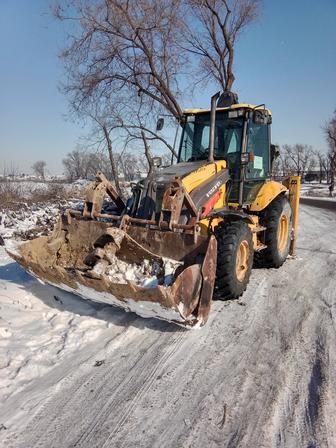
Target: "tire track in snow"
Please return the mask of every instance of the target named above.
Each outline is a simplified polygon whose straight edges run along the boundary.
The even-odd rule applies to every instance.
[[[293,400],[296,422],[301,414],[304,420],[305,406],[309,401],[304,394],[311,380],[315,354],[314,349],[316,340],[312,328],[319,329],[322,324],[314,307],[329,284],[325,277],[321,282],[320,273],[325,274],[328,263],[334,263],[333,248],[324,237],[329,234],[323,230],[329,225],[323,220],[319,229],[317,222],[312,222],[303,241],[305,247],[309,244],[316,261],[311,263],[311,256],[301,252],[296,260],[290,261],[280,270],[261,271],[257,273],[268,279],[268,289],[271,293],[271,284],[278,286],[276,293],[269,297],[269,310],[263,310],[257,302],[250,309],[251,289],[244,295],[250,319],[242,323],[246,326],[238,339],[231,337],[222,344],[223,356],[229,367],[221,369],[220,375],[227,379],[228,384],[221,386],[227,396],[225,400],[229,402],[225,426],[228,430],[221,433],[217,430],[218,441],[211,438],[213,446],[249,447],[254,446],[263,447],[278,446],[275,442],[269,443],[267,433],[272,432],[272,427],[269,422],[270,405],[282,392],[281,380],[286,372],[286,358],[293,371],[289,373],[288,383],[293,384]],[[163,426],[156,425],[156,443],[153,445],[154,433],[146,434],[144,446],[163,446],[165,441],[169,441],[169,446],[203,446],[209,442],[199,438],[199,433],[211,436],[210,426],[201,422],[200,431],[195,427],[198,419],[206,418],[211,409],[207,408],[203,417],[198,415],[191,425],[193,429],[188,440],[187,428],[177,427],[178,417],[174,419],[173,431],[165,428],[166,434],[162,437]],[[287,447],[299,447],[301,441],[310,438],[308,426],[301,424],[295,428],[300,428],[301,437],[294,430],[294,438]],[[276,338],[271,339],[267,328],[263,331],[263,325],[272,324],[276,331],[283,334],[278,356],[275,347]],[[116,446],[131,446],[131,437],[123,430],[117,437]],[[245,373],[250,373],[251,380],[258,379],[260,384],[244,382],[248,385],[245,395],[241,393]],[[225,342],[231,347],[236,342],[242,353],[233,353],[228,359],[225,349]],[[201,369],[201,374],[195,377],[195,365],[189,367],[193,372],[193,379],[198,385],[201,378],[206,376],[206,369]],[[219,365],[210,365],[220,385]],[[312,435],[317,440],[324,440],[324,428]],[[180,401],[185,416],[194,410]],[[134,441],[135,434],[134,430],[139,429],[134,420],[127,427],[133,429],[132,436]],[[244,350],[247,343],[255,353],[252,357]],[[262,325],[257,325],[253,315],[254,310],[258,313],[256,319],[261,321]],[[209,391],[220,386],[208,382]],[[197,408],[197,395],[193,394],[193,406]],[[285,426],[281,428],[288,438],[289,429]],[[295,401],[300,399],[301,392],[301,404],[295,408]],[[135,414],[140,415],[146,410],[142,407]],[[172,416],[173,410],[164,408],[168,415]],[[208,349],[214,341],[211,332]],[[175,436],[182,430],[187,436]],[[264,363],[269,363],[264,370],[260,369]],[[324,253],[330,254],[330,260],[325,258]],[[175,401],[179,389],[171,399]],[[150,431],[148,423],[143,430]],[[187,367],[187,360],[180,370]],[[321,419],[317,426],[325,424]],[[302,374],[303,366],[308,373]],[[223,334],[219,334],[219,338],[222,342]],[[311,233],[317,234],[311,240]],[[237,379],[236,383],[232,382],[232,377]],[[248,328],[253,321],[253,329]],[[141,422],[146,423],[145,415]],[[281,371],[278,366],[285,366]],[[324,406],[322,398],[320,406]],[[184,381],[190,380],[184,376]],[[230,395],[228,389],[233,389]],[[270,390],[268,395],[266,387]],[[311,317],[311,322],[306,323]]]
[[[151,386],[157,375],[180,346],[185,330],[178,329],[177,332],[167,338],[159,334],[160,341],[158,345],[156,335],[154,335],[154,341],[150,340],[150,344],[145,353],[131,368],[129,373],[118,386],[114,389],[113,394],[104,407],[102,412],[96,418],[96,423],[92,426],[71,446],[76,447],[78,446],[83,447],[104,446],[121,427],[144,394]],[[116,423],[111,425],[109,417],[116,418]],[[97,438],[103,444],[97,445]],[[163,347],[164,353],[159,352]],[[152,367],[147,368],[149,362]],[[118,413],[114,412],[118,408]]]
[[[77,379],[79,373],[89,371],[98,376],[101,372],[98,368],[92,371],[92,366],[96,359],[104,356],[107,344],[111,347],[120,345],[120,339],[131,329],[130,325],[138,319],[135,314],[120,314],[121,318],[116,321],[118,325],[124,325],[121,329],[117,326],[110,328],[107,334],[103,339],[103,347],[101,351],[97,350],[97,342],[94,342],[83,348],[77,355],[71,369],[69,369],[69,359],[65,359],[63,363],[56,367],[51,373],[46,382],[41,384],[39,380],[35,381],[28,389],[25,394],[28,399],[40,393],[45,389],[49,391],[48,395],[35,406],[38,410],[36,415],[27,415],[28,419],[25,426],[27,432],[44,434],[53,422],[53,412],[57,412],[57,405],[61,402],[64,407],[68,406],[75,395],[79,395],[83,385],[82,381]],[[21,400],[14,395],[9,404],[10,408],[19,408]],[[10,447],[11,440],[17,438],[16,434],[9,433],[4,442],[6,448]],[[71,388],[71,393],[64,393],[59,399],[58,392]],[[24,441],[21,446],[26,446]],[[52,437],[52,431],[49,436]],[[5,419],[3,414],[2,419]],[[56,401],[54,397],[57,397]]]
[[[268,428],[272,436],[269,440],[270,446],[282,447],[293,446],[315,446],[316,439],[319,446],[329,446],[330,438],[326,436],[328,429],[325,417],[323,413],[324,403],[324,397],[329,386],[329,377],[328,370],[329,360],[328,353],[331,337],[330,332],[335,333],[334,329],[335,323],[328,301],[324,296],[329,289],[336,287],[335,277],[326,275],[323,281],[323,288],[321,292],[321,282],[317,275],[312,277],[312,272],[319,272],[321,259],[315,255],[309,259],[300,271],[300,278],[303,288],[302,300],[304,300],[302,310],[306,304],[306,311],[296,325],[293,332],[287,340],[289,344],[287,355],[283,361],[285,375],[273,406],[273,411]],[[327,250],[318,244],[319,240],[317,238],[309,241],[312,253],[320,252],[325,259],[326,268],[325,272],[327,275],[330,264],[335,266],[336,254],[333,250]],[[309,294],[317,300],[307,300],[307,285],[309,285]],[[307,213],[314,222],[316,218],[310,209]],[[318,233],[318,227],[314,227],[314,232]]]
[[[71,391],[68,395],[63,383],[63,392],[61,396],[54,395],[41,410],[27,429],[30,434],[29,440],[24,442],[21,446],[48,447],[73,446],[94,446],[97,438],[101,439],[105,424],[107,420],[106,439],[109,435],[111,420],[116,419],[115,425],[122,424],[121,416],[130,412],[134,397],[143,395],[142,389],[148,389],[156,377],[157,373],[172,356],[179,346],[185,330],[178,329],[173,332],[160,334],[155,331],[146,332],[143,328],[127,327],[112,343],[107,350],[107,359],[103,366],[89,370],[87,374],[81,375],[71,387]],[[129,350],[133,356],[127,360],[125,353]],[[126,361],[121,369],[120,359],[124,356]],[[134,344],[138,347],[137,356],[134,356]],[[83,401],[87,403],[87,408],[83,409]],[[132,336],[127,339],[128,332]],[[112,364],[115,357],[116,365]],[[75,419],[76,424],[70,423]],[[124,414],[119,413],[124,409]],[[152,366],[149,370],[148,365]]]
[[[208,325],[199,332],[166,333],[160,330],[160,325],[137,329],[129,338],[120,338],[113,347],[106,346],[105,364],[98,368],[92,367],[95,356],[92,352],[84,369],[75,376],[67,376],[34,420],[34,424],[22,429],[17,440],[13,440],[13,447],[79,447],[83,448],[159,447],[266,447],[304,448],[335,446],[336,387],[333,380],[336,376],[335,293],[336,242],[331,237],[334,226],[330,212],[316,213],[313,208],[301,207],[301,231],[298,244],[298,258],[288,261],[280,270],[255,270],[243,299],[245,306],[240,306],[235,302],[214,304]],[[224,423],[222,423],[224,403],[226,407]]]

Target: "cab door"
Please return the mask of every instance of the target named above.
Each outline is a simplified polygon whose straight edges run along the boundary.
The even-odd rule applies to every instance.
[[[266,179],[270,177],[270,143],[271,139],[270,132],[270,124],[262,123],[256,123],[254,119],[250,119],[249,121],[247,133],[247,142],[246,151],[251,154],[250,161],[246,166],[244,179],[243,202],[248,203],[252,202],[255,198],[259,190],[264,183]]]

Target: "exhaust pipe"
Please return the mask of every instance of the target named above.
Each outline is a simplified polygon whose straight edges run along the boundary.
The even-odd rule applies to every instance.
[[[211,103],[210,124],[210,129],[209,148],[208,161],[213,163],[214,159],[214,155],[215,135],[215,129],[216,111],[216,107],[217,101],[220,95],[220,92],[217,92],[216,94],[211,97]]]

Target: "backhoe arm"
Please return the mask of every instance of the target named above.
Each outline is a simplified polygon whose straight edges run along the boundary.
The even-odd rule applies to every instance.
[[[295,251],[296,241],[297,240],[298,222],[299,208],[300,194],[301,176],[290,176],[282,182],[288,188],[289,192],[289,201],[291,206],[292,212],[292,236],[289,253],[293,255]]]

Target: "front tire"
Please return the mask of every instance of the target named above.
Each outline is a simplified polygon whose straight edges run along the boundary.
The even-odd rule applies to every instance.
[[[217,227],[215,233],[217,241],[217,265],[215,289],[215,298],[222,300],[235,299],[241,296],[246,289],[250,277],[253,261],[253,249],[252,234],[250,229],[247,224],[241,221],[237,221],[230,223],[223,223]]]
[[[278,268],[284,263],[289,253],[291,240],[292,220],[292,211],[288,199],[284,196],[279,196],[271,202],[271,203],[260,216],[260,224],[266,227],[262,241],[267,247],[260,252],[255,254],[256,264],[261,267]]]

